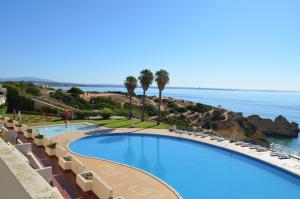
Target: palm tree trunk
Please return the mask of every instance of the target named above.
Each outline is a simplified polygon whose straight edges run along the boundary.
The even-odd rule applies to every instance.
[[[145,96],[146,91],[144,89],[143,92],[143,103],[142,114],[141,121],[144,121],[145,115],[145,102],[146,94]]]
[[[160,124],[161,110],[160,111],[161,107],[161,100],[162,90],[159,90],[159,99],[158,108],[158,112],[157,125],[159,125]]]
[[[132,97],[130,93],[129,98],[129,119],[132,119]]]

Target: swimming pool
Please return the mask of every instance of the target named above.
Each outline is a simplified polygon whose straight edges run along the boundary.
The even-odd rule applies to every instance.
[[[133,134],[111,134],[85,137],[75,141],[69,145],[70,150],[80,155],[105,159],[132,166],[146,171],[163,180],[179,192],[184,199],[218,199],[222,198],[231,199],[263,199],[267,198],[278,199],[294,199],[299,197],[300,191],[300,178],[299,178],[280,170],[243,156],[196,142],[183,139],[154,135]]]
[[[33,128],[36,130],[41,134],[46,135],[44,136],[50,137],[57,136],[62,134],[74,132],[79,131],[86,131],[96,129],[99,127],[95,125],[77,124],[68,124],[67,127],[64,125],[60,125],[48,126]]]

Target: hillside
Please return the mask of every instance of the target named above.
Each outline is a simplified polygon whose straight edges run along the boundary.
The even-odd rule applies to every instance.
[[[161,110],[161,121],[166,124],[175,125],[178,129],[189,130],[197,130],[206,131],[226,137],[235,140],[239,140],[264,141],[266,135],[290,137],[298,136],[299,131],[298,124],[290,123],[284,118],[280,117],[274,121],[264,121],[262,118],[252,117],[245,118],[241,113],[237,113],[224,109],[190,101],[171,98],[162,98]],[[74,111],[74,119],[85,119],[90,117],[100,115],[99,110],[109,109],[112,115],[128,117],[129,101],[127,93],[117,92],[108,92],[104,93],[92,92],[86,92],[74,87],[68,91],[51,89],[46,87],[35,85],[31,83],[8,83],[8,93],[12,93],[14,97],[14,105],[9,104],[8,109],[11,112],[15,108],[25,111],[34,111],[58,114],[62,115],[65,108]],[[152,96],[148,96],[146,100],[145,112],[146,120],[155,122],[157,118],[158,97]],[[142,112],[142,96],[134,95],[132,101],[132,108],[133,116],[137,119],[141,118]],[[53,106],[46,106],[51,103]],[[35,103],[39,101],[39,106]]]

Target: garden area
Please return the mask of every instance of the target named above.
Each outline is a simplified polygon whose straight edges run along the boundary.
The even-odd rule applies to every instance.
[[[156,125],[156,122],[146,121],[141,122],[140,120],[136,119],[131,119],[131,120],[124,118],[115,118],[113,117],[109,119],[89,119],[75,120],[71,120],[70,123],[84,122],[88,122],[94,124],[102,126],[109,128],[147,128],[162,129],[166,129],[170,128],[170,126],[166,124],[161,123],[160,125]],[[58,124],[64,124],[64,120],[60,117],[56,116],[47,116],[43,115],[27,114],[21,114],[21,122],[26,124],[30,126],[53,125]],[[13,114],[5,114],[5,116],[12,118],[13,118]],[[19,120],[19,116],[17,114],[15,119]]]

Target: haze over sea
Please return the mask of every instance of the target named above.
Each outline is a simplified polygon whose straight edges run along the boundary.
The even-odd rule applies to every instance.
[[[193,101],[215,106],[222,106],[223,108],[238,112],[242,112],[245,116],[257,114],[263,118],[274,119],[279,115],[282,115],[290,121],[296,122],[300,125],[300,92],[262,91],[234,90],[197,89],[170,88],[166,88],[163,92],[163,96],[164,96]],[[279,143],[289,147],[300,152],[300,139],[272,139],[273,142]],[[119,91],[126,92],[125,88],[120,86],[121,87],[81,87],[82,90],[87,91],[96,91],[100,92],[111,91]],[[155,88],[150,88],[147,93],[148,96],[154,95],[158,96],[158,90]],[[138,94],[142,94],[142,88],[137,88],[135,92]],[[68,89],[68,87],[59,87],[63,89]]]

